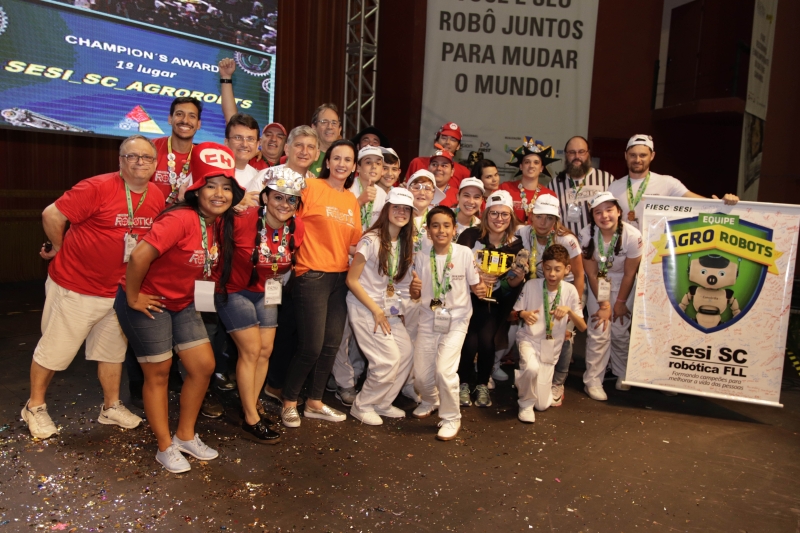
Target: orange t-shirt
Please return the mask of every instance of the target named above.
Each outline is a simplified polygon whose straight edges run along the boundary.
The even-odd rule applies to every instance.
[[[303,220],[305,227],[305,235],[303,243],[296,252],[296,274],[300,276],[310,270],[325,272],[343,272],[349,269],[349,248],[356,245],[361,237],[360,208],[355,195],[348,190],[338,191],[329,185],[326,179],[308,179],[302,194],[302,207],[298,214]]]

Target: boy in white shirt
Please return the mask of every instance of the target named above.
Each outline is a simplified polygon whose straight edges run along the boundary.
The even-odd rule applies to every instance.
[[[527,281],[514,307],[525,324],[517,333],[518,350],[520,355],[519,370],[515,370],[515,384],[518,391],[519,420],[528,423],[535,422],[534,405],[540,412],[548,408],[552,401],[552,382],[555,365],[558,360],[566,334],[567,322],[571,320],[578,330],[585,332],[586,328],[579,294],[572,284],[562,282],[571,269],[568,250],[560,244],[553,244],[544,251],[542,258],[543,278],[535,278]]]
[[[426,418],[438,409],[440,418],[438,439],[447,441],[455,438],[460,428],[459,384],[458,369],[463,345],[472,311],[469,289],[479,298],[486,297],[486,288],[482,281],[471,250],[452,241],[456,226],[455,215],[451,209],[443,206],[437,206],[429,211],[427,218],[428,234],[433,244],[429,251],[418,252],[415,256],[413,277],[410,287],[411,297],[416,300],[422,299],[419,305],[419,327],[415,345],[414,364],[415,387],[423,400],[411,415],[417,418]]]

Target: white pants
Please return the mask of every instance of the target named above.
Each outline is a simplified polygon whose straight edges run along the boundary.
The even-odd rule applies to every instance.
[[[466,335],[466,331],[455,331],[451,329],[447,334],[441,334],[433,332],[433,319],[420,323],[414,350],[414,369],[415,387],[421,397],[423,402],[430,405],[439,406],[439,417],[444,420],[457,420],[461,418],[459,399],[459,383],[458,368],[460,361],[461,351]]]
[[[603,332],[602,326],[596,327],[592,323],[592,315],[598,311],[599,305],[591,289],[588,294],[587,307],[589,318],[588,323],[585,360],[587,365],[583,380],[587,387],[602,387],[604,374],[610,358],[612,372],[618,377],[625,379],[630,336],[631,317],[623,317],[621,324],[619,319],[613,321]],[[612,320],[613,318],[613,306],[619,294],[618,284],[612,282],[612,289],[610,295],[610,301],[612,305]],[[635,292],[635,282],[627,299],[626,306],[632,311]]]
[[[404,322],[406,331],[412,344],[412,353],[416,342],[419,320],[419,316],[420,302],[416,302],[412,300],[406,300],[404,303]],[[406,384],[414,388],[414,375],[413,366],[406,379]]]
[[[518,391],[518,403],[521,408],[533,406],[540,411],[546,410],[552,404],[552,382],[555,363],[543,363],[537,350],[530,341],[522,340],[518,342],[519,359],[519,370],[515,370],[515,385]]]
[[[351,388],[355,387],[365,368],[365,361],[360,351],[355,337],[352,333],[351,317],[349,312],[342,337],[342,339],[332,369],[332,373],[338,386],[344,388]]]
[[[377,407],[381,409],[388,409],[401,390],[411,369],[413,358],[413,347],[401,319],[397,317],[388,319],[391,329],[391,335],[385,335],[379,326],[375,332],[375,322],[372,313],[360,303],[355,304],[348,302],[348,314],[352,321],[353,333],[369,365],[366,379],[353,405],[362,412],[372,412]]]
[[[495,351],[495,362],[494,364],[495,368],[500,367],[500,362],[504,356],[511,352],[512,352],[513,348],[517,341],[517,333],[519,329],[518,323],[516,321],[510,325],[508,332],[508,347],[504,349]]]

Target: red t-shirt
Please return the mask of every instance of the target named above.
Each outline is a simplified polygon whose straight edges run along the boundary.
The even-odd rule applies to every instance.
[[[528,218],[525,211],[522,206],[521,192],[519,188],[520,180],[500,183],[499,190],[504,190],[510,193],[514,202],[514,211],[517,217],[522,224],[529,224]],[[535,191],[531,191],[525,190],[528,209],[532,208],[535,201]],[[553,196],[557,196],[554,191],[540,184],[540,194],[548,194]]]
[[[182,310],[194,301],[195,280],[203,280],[205,256],[202,245],[202,236],[198,213],[191,208],[180,208],[163,214],[154,222],[150,230],[142,239],[157,249],[160,255],[151,265],[140,289],[141,293],[161,296],[165,298],[162,302],[168,310],[177,312]],[[208,246],[209,250],[218,243],[217,226],[222,221],[218,218],[214,225],[207,227]]]
[[[451,179],[446,188],[445,193],[445,199],[438,205],[449,207],[453,207],[457,206],[458,202],[458,193],[459,189],[458,185],[454,184],[454,178]]]
[[[162,137],[154,140],[153,142],[157,150],[157,161],[156,170],[151,180],[159,189],[162,193],[166,201],[172,190],[172,187],[169,181],[169,168],[167,164],[169,151],[168,150],[168,137]],[[176,158],[175,172],[179,176],[186,160],[189,154],[173,151]]]
[[[249,161],[249,165],[259,171],[275,166],[281,163],[272,164],[267,160],[262,158],[259,154],[254,157]]]
[[[125,272],[126,265],[123,261],[125,235],[128,231],[128,212],[124,181],[116,171],[80,181],[55,202],[56,207],[70,221],[70,227],[64,237],[62,246],[49,265],[49,276],[54,282],[67,289],[84,295],[111,298],[115,296],[120,278]],[[143,194],[130,193],[134,215],[133,233],[141,237],[164,207],[164,197],[155,185],[149,182],[144,203],[136,209]]]
[[[463,179],[470,176],[470,170],[465,166],[456,162],[454,163],[455,169],[453,175],[449,181],[450,185],[454,187],[458,190],[459,185]],[[406,175],[405,180],[406,181],[417,171],[421,169],[428,169],[431,157],[417,157],[410,162]]]
[[[248,285],[253,270],[252,253],[256,246],[257,224],[260,214],[261,208],[252,207],[234,218],[234,254],[231,275],[227,286],[230,293],[248,290],[255,292],[263,292],[265,280],[282,276],[292,268],[291,257],[288,245],[290,237],[294,237],[295,251],[301,245],[304,235],[304,225],[300,217],[295,217],[295,228],[294,233],[287,233],[285,253],[277,259],[278,268],[277,272],[273,271],[273,265],[283,237],[283,227],[277,230],[267,227],[266,243],[269,247],[270,255],[269,260],[259,251],[257,264],[258,280],[256,284]],[[274,237],[277,232],[277,243]],[[219,263],[217,270],[221,267]]]

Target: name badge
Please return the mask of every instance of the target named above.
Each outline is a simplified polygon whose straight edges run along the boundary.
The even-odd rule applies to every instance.
[[[124,236],[124,251],[123,262],[125,263],[129,262],[130,255],[138,242],[137,236],[131,233],[126,233]]]
[[[398,316],[402,313],[401,300],[399,296],[395,293],[389,297],[388,292],[384,297],[383,302],[383,306],[384,312],[386,316]]]
[[[438,307],[434,312],[434,322],[433,331],[436,333],[448,333],[450,330],[451,319],[451,315],[448,309],[444,307]]]
[[[276,279],[272,279],[265,282],[265,295],[264,304],[265,306],[276,305],[280,305],[282,302],[282,283]]]
[[[196,312],[217,312],[214,303],[215,282],[209,281],[195,280],[195,287],[194,300]]]
[[[541,363],[550,364],[555,364],[555,340],[552,338],[548,339],[543,339],[541,342],[541,346],[540,359]]]
[[[606,301],[610,301],[611,287],[611,283],[607,278],[603,277],[598,277],[597,280],[598,289],[597,296],[597,301],[600,302]]]
[[[567,220],[571,222],[579,222],[581,218],[581,207],[577,204],[569,204],[567,212]]]

